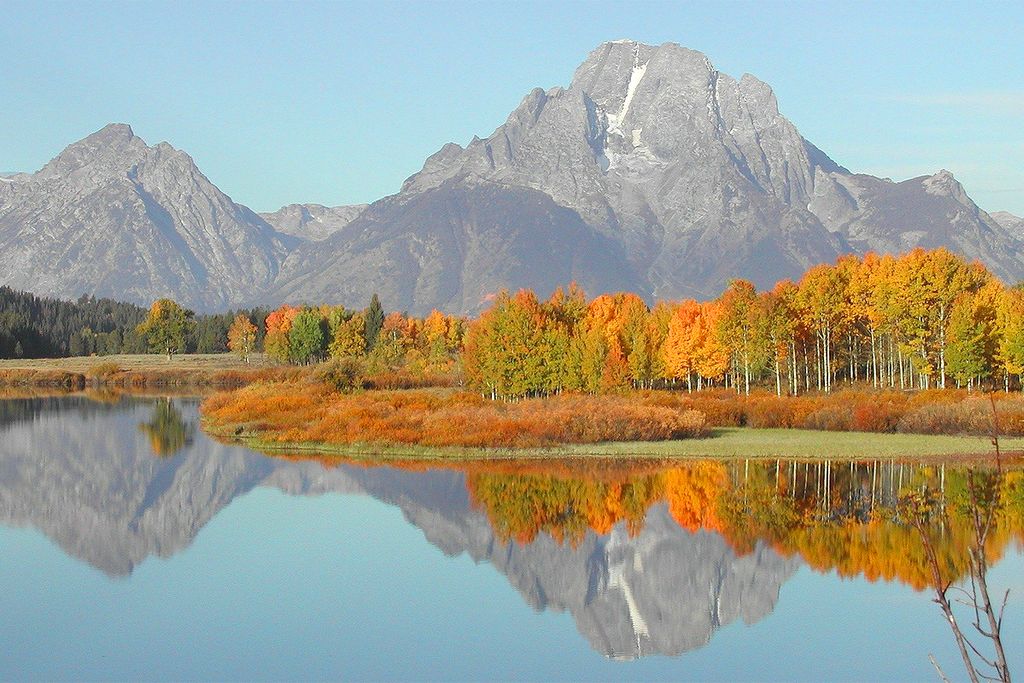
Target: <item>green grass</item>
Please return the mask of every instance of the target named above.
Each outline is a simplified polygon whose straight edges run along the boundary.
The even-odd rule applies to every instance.
[[[714,459],[759,458],[860,460],[865,459],[988,459],[994,454],[991,444],[987,437],[840,432],[782,429],[723,428],[714,430],[708,438],[657,442],[616,442],[568,445],[549,448],[511,449],[431,448],[413,445],[290,443],[267,442],[254,435],[240,434],[238,440],[258,450],[286,453],[309,453],[368,459],[391,459],[432,461],[579,458],[649,458],[662,460],[683,459]],[[1004,455],[1019,457],[1024,451],[1024,436],[1000,440]]]

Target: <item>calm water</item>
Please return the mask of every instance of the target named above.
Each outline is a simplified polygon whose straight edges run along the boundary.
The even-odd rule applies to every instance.
[[[0,679],[472,679],[937,680],[927,655],[933,653],[953,679],[964,678],[951,635],[929,593],[912,588],[923,569],[905,558],[914,537],[887,520],[897,488],[940,480],[944,494],[955,496],[958,472],[890,464],[703,464],[629,472],[599,467],[583,472],[568,467],[401,469],[269,457],[212,441],[198,431],[195,401],[130,399],[112,403],[66,398],[0,400]],[[1012,590],[1003,635],[1015,674],[1024,676],[1024,567],[1017,528],[999,533],[990,587]],[[959,553],[953,526],[940,553]]]

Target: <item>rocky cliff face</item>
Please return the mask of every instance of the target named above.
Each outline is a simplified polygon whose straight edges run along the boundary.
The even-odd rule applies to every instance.
[[[575,211],[557,204],[547,194],[533,189],[486,182],[463,183],[459,182],[417,193],[389,198],[371,205],[358,218],[323,242],[298,249],[285,261],[279,282],[268,298],[293,302],[318,301],[366,302],[376,292],[387,308],[424,315],[434,308],[446,311],[473,312],[484,309],[499,290],[529,287],[545,292],[575,280],[589,291],[644,291],[645,285],[628,264],[621,244],[591,228]]]
[[[149,556],[169,557],[187,547],[206,524],[235,498],[257,486],[272,486],[294,495],[314,495],[328,492],[369,495],[401,508],[409,522],[421,528],[427,540],[449,555],[467,554],[477,562],[486,562],[502,573],[535,609],[568,610],[594,648],[610,657],[631,658],[653,653],[676,654],[705,645],[718,627],[739,619],[752,624],[774,608],[780,588],[798,565],[764,547],[739,558],[717,534],[688,532],[675,524],[662,504],[650,509],[643,532],[631,537],[621,525],[605,536],[591,533],[576,547],[559,544],[546,535],[524,546],[496,538],[485,515],[471,505],[463,474],[451,471],[407,472],[390,468],[342,467],[325,469],[319,463],[267,458],[240,447],[224,446],[197,434],[196,441],[171,457],[155,457],[137,426],[149,418],[151,406],[144,402],[107,406],[79,399],[0,403],[0,524],[37,528],[65,551],[113,576],[126,576]],[[196,420],[195,407],[181,406],[187,420]]]
[[[339,231],[354,220],[366,208],[366,204],[334,207],[327,207],[317,204],[294,204],[283,207],[276,212],[259,214],[262,218],[280,233],[311,241],[320,241]]]
[[[113,124],[69,147],[35,174],[20,174],[0,184],[0,270],[2,283],[42,295],[75,298],[85,293],[144,303],[167,295],[196,310],[224,309],[237,302],[250,299],[277,276],[279,264],[296,240],[276,233],[266,221],[221,193],[198,169],[190,156],[164,143],[149,147],[125,125]]]
[[[1002,211],[990,213],[991,217],[1001,226],[1009,232],[1019,237],[1024,238],[1024,219],[1008,212]]]
[[[566,211],[552,227],[580,222],[610,242],[623,255],[637,291],[650,298],[714,297],[736,276],[750,279],[763,288],[779,279],[797,277],[808,267],[848,252],[901,251],[917,246],[945,246],[985,262],[1001,277],[1015,281],[1024,274],[1024,248],[1020,239],[978,208],[948,172],[898,183],[852,174],[807,141],[782,114],[770,87],[747,73],[737,80],[716,70],[703,54],[672,44],[653,46],[617,40],[598,47],[577,70],[569,87],[532,91],[504,123],[485,139],[474,139],[466,148],[449,143],[426,161],[422,170],[405,183],[399,195],[376,205],[378,220],[358,226],[389,244],[393,238],[380,226],[391,225],[398,212],[421,233],[429,233],[450,215],[417,209],[416,197],[460,193],[482,185],[541,192]],[[319,272],[318,291],[347,286],[356,277],[334,266],[347,243],[337,238],[330,252],[307,250],[299,278],[285,267],[280,296],[297,300],[314,291],[309,273]],[[509,286],[531,285],[545,293],[547,280],[567,281],[573,275],[562,268],[552,275],[546,263]],[[397,306],[419,310],[420,284],[409,279],[392,294]],[[523,236],[513,233],[514,210],[499,233],[507,251],[524,251]],[[396,262],[379,262],[389,279],[400,272]],[[599,292],[608,289],[600,273],[591,273]],[[454,297],[468,307],[477,296]]]

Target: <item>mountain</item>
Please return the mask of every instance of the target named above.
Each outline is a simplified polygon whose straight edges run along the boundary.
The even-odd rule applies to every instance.
[[[1024,243],[974,204],[948,171],[899,183],[849,172],[804,138],[780,112],[771,87],[747,73],[737,80],[716,70],[703,54],[670,43],[655,47],[625,40],[600,45],[581,65],[567,88],[534,89],[493,133],[464,147],[449,143],[427,159],[421,171],[407,180],[398,194],[371,205],[360,217],[321,244],[300,246],[286,262],[270,296],[291,301],[315,300],[332,291],[364,299],[376,285],[388,306],[422,313],[433,305],[471,312],[489,288],[531,286],[545,294],[552,282],[566,282],[576,276],[575,261],[528,258],[549,248],[548,237],[520,228],[523,220],[555,233],[570,230],[581,249],[602,248],[607,271],[589,270],[589,291],[607,291],[624,280],[647,298],[714,297],[735,277],[745,277],[764,288],[842,253],[946,246],[988,264],[998,276],[1014,281],[1024,275]],[[497,269],[512,254],[524,267],[483,278],[475,259],[482,231],[489,237],[486,247]],[[539,208],[536,193],[544,195],[551,204]],[[367,268],[376,273],[376,282],[367,282]]]
[[[175,453],[156,458],[139,426],[150,421],[161,401],[127,400],[113,406],[68,396],[60,399],[5,400],[0,407],[0,525],[37,528],[64,551],[113,577],[125,577],[149,557],[169,558],[187,548],[206,525],[235,499],[257,487],[273,487],[293,495],[367,495],[400,508],[408,521],[423,531],[425,539],[450,557],[464,554],[499,571],[533,608],[570,612],[579,630],[596,650],[612,658],[633,658],[650,654],[674,655],[706,645],[718,628],[739,619],[749,624],[768,616],[777,602],[780,588],[799,566],[799,560],[782,557],[764,543],[739,556],[719,534],[684,530],[672,518],[665,503],[651,507],[641,532],[631,534],[622,523],[601,536],[591,531],[576,545],[557,542],[544,533],[525,545],[497,537],[486,515],[470,500],[464,473],[450,470],[405,471],[388,467],[340,466],[328,468],[314,461],[266,457],[244,448],[216,443],[200,433]],[[174,403],[185,424],[198,420],[195,404]]]
[[[491,183],[454,183],[429,191],[387,198],[369,206],[357,219],[324,241],[300,247],[285,261],[279,281],[267,296],[269,300],[295,302],[317,301],[366,302],[376,292],[388,308],[425,314],[434,308],[457,312],[479,311],[499,289],[529,287],[548,292],[575,279],[588,291],[644,290],[644,285],[627,263],[624,251],[615,240],[593,230],[575,211],[559,205],[543,192],[523,187],[505,187]]]
[[[226,309],[237,302],[250,299],[276,278],[281,261],[298,240],[277,233],[263,218],[223,194],[199,171],[191,157],[165,143],[150,147],[125,124],[112,124],[70,146],[36,173],[15,175],[0,182],[0,268],[2,284],[48,296],[76,298],[85,293],[146,304],[167,295],[196,310]]]
[[[393,195],[364,206],[290,205],[260,216],[231,200],[198,171],[191,157],[163,143],[150,148],[121,123],[112,125],[72,145],[37,173],[0,177],[0,283],[42,295],[77,298],[82,292],[144,303],[169,295],[200,311],[241,305],[322,302],[361,306],[377,291],[386,307],[423,315],[435,307],[453,313],[479,313],[500,289],[534,288],[542,295],[575,279],[590,293],[633,290],[649,300],[717,296],[732,278],[743,277],[764,289],[842,254],[943,246],[982,262],[1008,283],[1024,279],[1024,230],[1015,216],[991,216],[976,205],[948,170],[899,182],[850,172],[810,142],[781,114],[772,88],[748,73],[737,79],[718,71],[703,54],[671,43],[653,46],[627,40],[601,44],[578,66],[569,86],[533,90],[492,134],[467,145],[445,144]]]
[[[291,204],[271,213],[261,213],[260,216],[278,232],[307,240],[318,241],[325,239],[350,223],[368,206],[364,204],[333,207],[327,207],[317,204]]]
[[[990,213],[991,217],[1001,226],[1008,231],[1019,236],[1024,237],[1024,219],[1008,212],[1002,211]]]

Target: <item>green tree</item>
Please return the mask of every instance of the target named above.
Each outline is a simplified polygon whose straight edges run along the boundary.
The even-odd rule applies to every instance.
[[[752,374],[758,372],[765,360],[765,340],[757,334],[759,325],[756,318],[760,312],[757,305],[757,293],[753,284],[745,280],[737,279],[732,281],[721,297],[722,315],[719,320],[719,333],[723,341],[727,342],[732,349],[736,366],[742,367],[744,382],[744,392],[749,395]]]
[[[376,344],[385,318],[383,310],[378,295],[374,293],[365,314],[365,331],[364,336],[367,351],[372,351]]]
[[[973,387],[974,380],[983,380],[992,378],[999,349],[997,321],[997,309],[1002,292],[1001,284],[994,282],[975,293],[964,293],[956,300],[951,308],[945,334],[945,365],[947,372],[961,383]]]
[[[145,339],[152,353],[166,353],[169,361],[174,354],[184,352],[187,338],[192,331],[195,325],[193,312],[183,308],[171,299],[160,299],[153,303],[147,317],[137,328],[138,334]]]
[[[296,315],[288,334],[290,360],[296,363],[305,364],[321,359],[324,355],[325,345],[324,321],[318,310],[310,308],[304,308]]]
[[[183,419],[180,413],[171,402],[170,398],[166,398],[155,405],[150,421],[138,425],[140,431],[148,437],[153,453],[159,457],[169,457],[192,443],[194,427]]]

